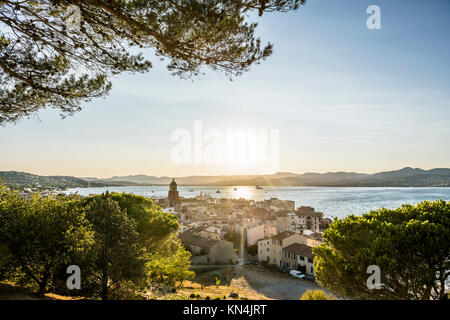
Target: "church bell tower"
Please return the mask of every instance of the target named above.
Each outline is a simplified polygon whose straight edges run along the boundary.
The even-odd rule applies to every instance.
[[[177,189],[177,184],[173,178],[171,183],[170,183],[168,195],[168,203],[170,207],[172,207],[179,203],[179,193]]]

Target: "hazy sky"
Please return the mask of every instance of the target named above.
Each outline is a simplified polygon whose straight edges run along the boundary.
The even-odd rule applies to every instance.
[[[237,128],[280,129],[279,170],[297,172],[357,171],[372,172],[395,169],[407,166],[427,168],[450,166],[450,2],[446,0],[421,1],[381,0],[310,0],[301,10],[288,14],[265,14],[260,21],[258,32],[262,39],[275,44],[275,52],[270,58],[247,73],[231,82],[225,77],[212,72],[193,82],[172,77],[165,68],[165,63],[153,59],[154,67],[148,74],[119,76],[113,80],[113,87],[108,97],[85,104],[83,110],[72,117],[62,120],[55,110],[40,112],[39,119],[22,120],[19,124],[0,128],[0,170],[15,170],[47,175],[105,176],[136,174],[163,175],[174,176],[243,173],[235,166],[204,165],[177,165],[170,159],[175,143],[170,140],[174,130],[184,128],[193,132],[194,121],[202,121],[204,128],[223,130]],[[367,30],[367,7],[373,4],[380,5],[382,30]],[[252,168],[247,168],[248,173],[258,173]]]

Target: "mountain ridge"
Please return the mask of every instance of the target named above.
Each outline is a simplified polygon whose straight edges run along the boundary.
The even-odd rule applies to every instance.
[[[201,176],[197,175],[182,177],[174,177],[179,185],[204,185],[227,186],[301,186],[346,187],[450,187],[450,168],[436,168],[428,170],[417,168],[406,167],[398,170],[386,171],[371,174],[342,171],[338,172],[316,173],[311,172],[300,174],[288,172],[280,172],[270,175],[233,175]],[[41,176],[23,172],[13,171],[0,171],[0,178],[4,179],[7,185],[19,187],[31,187],[35,186],[65,188],[78,187],[131,186],[160,185],[168,185],[173,177],[142,175],[114,176],[110,178],[81,178],[66,176]]]

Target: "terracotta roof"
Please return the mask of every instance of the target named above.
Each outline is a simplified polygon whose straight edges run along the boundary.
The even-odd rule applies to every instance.
[[[310,211],[305,211],[297,210],[296,213],[298,216],[302,216],[306,217],[310,216],[311,217],[319,217],[319,218],[323,217],[323,213],[322,212]]]
[[[209,248],[214,245],[222,241],[219,240],[211,239],[204,238],[199,236],[197,236],[190,230],[186,231],[186,232],[179,234],[179,238],[184,244],[197,246],[205,248]]]
[[[321,233],[313,232],[312,234],[306,235],[304,235],[308,238],[316,240],[323,241],[323,237]]]
[[[298,243],[294,243],[282,249],[284,251],[285,251],[309,258],[314,258],[314,254],[312,252],[312,248],[306,245]]]
[[[289,237],[290,236],[296,233],[292,232],[293,231],[285,231],[280,233],[279,233],[269,238],[271,239],[278,240],[282,240]]]

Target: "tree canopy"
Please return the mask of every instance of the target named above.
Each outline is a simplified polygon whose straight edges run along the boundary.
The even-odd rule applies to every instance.
[[[41,198],[38,194],[30,200],[21,199],[17,191],[11,192],[5,187],[0,185],[0,242],[3,251],[0,263],[5,276],[8,276],[18,282],[31,283],[38,288],[38,293],[44,294],[50,285],[55,274],[60,267],[69,265],[77,262],[93,243],[93,233],[85,216],[83,209],[78,206],[76,197]]]
[[[126,210],[122,210],[116,201],[107,195],[103,195],[96,197],[86,207],[88,220],[92,222],[94,231],[94,244],[91,249],[89,263],[86,264],[87,268],[84,268],[91,286],[104,300],[109,298],[110,289],[125,281],[130,281],[135,283],[144,282],[144,261],[141,257],[143,249],[139,247],[138,233],[136,230],[136,221],[127,215]]]
[[[133,194],[112,192],[107,194],[108,198],[109,198],[116,202],[120,209],[125,212],[127,216],[136,222],[136,229],[141,246],[150,251],[153,247],[157,247],[169,237],[169,236],[177,231],[179,226],[176,216],[162,211],[160,207],[154,204],[153,200]],[[88,206],[93,202],[104,197],[104,195],[93,195],[82,199],[82,203],[86,206]]]
[[[273,44],[262,45],[260,39],[255,36],[256,24],[247,21],[252,12],[285,12],[297,9],[306,0],[115,0],[111,1],[97,0],[43,0],[37,1],[5,0],[0,2],[0,124],[10,123],[31,115],[46,107],[58,108],[64,117],[80,110],[82,102],[106,95],[111,87],[109,76],[123,72],[147,72],[153,64],[143,56],[142,50],[150,48],[157,57],[169,59],[168,68],[173,74],[184,78],[198,76],[206,66],[232,77],[249,70],[250,66],[267,58],[272,52]]]
[[[425,201],[415,206],[405,205],[395,210],[381,209],[359,216],[352,215],[340,220],[333,221],[331,227],[324,232],[324,244],[313,249],[316,256],[314,261],[316,278],[320,284],[341,296],[362,299],[442,299],[446,296],[445,283],[450,274],[450,203],[441,200],[433,202]],[[369,288],[366,283],[370,275],[367,271],[370,265],[377,265],[380,269],[381,282],[379,288]]]
[[[164,212],[149,199],[136,195],[121,193],[109,193],[81,198],[77,196],[52,196],[44,198],[37,194],[28,199],[21,197],[18,191],[12,191],[0,184],[0,280],[8,280],[16,283],[33,287],[42,295],[49,290],[66,294],[106,298],[134,298],[138,292],[155,283],[161,283],[172,286],[192,277],[194,272],[189,271],[190,263],[190,255],[175,236],[179,226],[175,215]],[[70,290],[65,286],[67,275],[66,270],[69,265],[78,265],[81,271],[81,289],[76,292]]]

